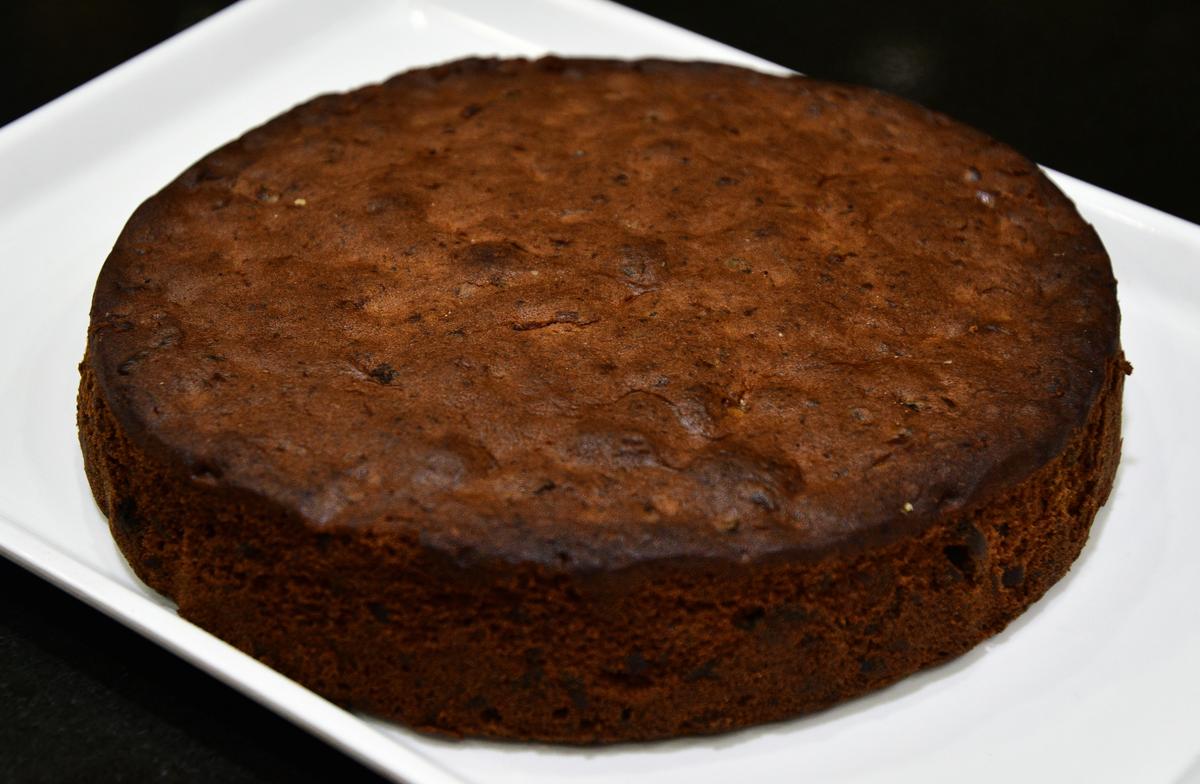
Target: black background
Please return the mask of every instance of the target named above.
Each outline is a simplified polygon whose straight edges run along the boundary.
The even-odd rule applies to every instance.
[[[976,126],[1047,165],[1190,220],[1200,222],[1200,58],[1193,53],[1200,30],[1200,3],[1025,0],[1006,2],[788,2],[767,0],[709,3],[680,0],[633,0],[627,4],[816,77],[865,83],[900,93]],[[0,781],[93,781],[272,782],[372,780],[373,774],[273,714],[10,563],[0,558]],[[0,12],[0,124],[9,122],[227,5],[199,0],[49,0],[5,4]]]

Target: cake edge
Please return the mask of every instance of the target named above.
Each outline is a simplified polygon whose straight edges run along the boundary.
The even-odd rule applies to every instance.
[[[583,744],[646,740],[720,732],[811,713],[874,690],[966,652],[1008,625],[1068,572],[1083,548],[1096,513],[1109,497],[1119,461],[1123,379],[1131,368],[1119,350],[1106,364],[1103,383],[1085,421],[1059,454],[1024,480],[939,520],[916,537],[814,564],[778,559],[745,565],[694,559],[640,563],[612,573],[575,574],[543,564],[481,563],[469,568],[394,531],[321,531],[250,493],[223,493],[130,442],[109,409],[86,359],[80,367],[79,426],[88,479],[118,545],[139,579],[178,603],[181,615],[328,698],[433,734]]]

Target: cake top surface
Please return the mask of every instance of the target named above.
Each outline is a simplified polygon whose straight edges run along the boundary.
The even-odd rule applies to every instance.
[[[169,455],[199,483],[251,491],[316,526],[402,530],[451,553],[592,567],[680,555],[744,560],[779,552],[816,554],[885,539],[956,511],[1044,464],[1083,420],[1116,347],[1118,316],[1110,264],[1094,232],[1030,161],[984,135],[909,103],[866,89],[704,63],[548,60],[468,60],[410,73],[350,93],[313,99],[206,157],[136,210],[101,272],[93,304],[89,359],[115,414],[138,442]]]

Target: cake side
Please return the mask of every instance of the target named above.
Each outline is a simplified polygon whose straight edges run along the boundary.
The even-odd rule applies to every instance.
[[[647,562],[619,571],[581,574],[536,563],[480,562],[469,567],[393,532],[316,528],[259,498],[237,497],[195,480],[186,466],[168,463],[132,444],[110,412],[85,359],[79,402],[79,425],[89,480],[121,550],[144,582],[177,601],[182,615],[308,687],[341,703],[432,733],[577,743],[644,740],[723,731],[819,710],[961,654],[1006,626],[1066,573],[1084,545],[1094,515],[1107,498],[1119,460],[1121,393],[1127,366],[1119,354],[1108,361],[1100,394],[1062,453],[1019,484],[937,521],[922,534],[848,557],[813,564],[785,560],[743,568],[713,560]]]

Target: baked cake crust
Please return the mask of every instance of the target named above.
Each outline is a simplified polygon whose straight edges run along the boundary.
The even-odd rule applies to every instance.
[[[960,653],[1002,628],[1070,568],[1111,485],[1119,454],[1122,360],[1114,279],[1098,237],[1036,167],[1005,146],[936,114],[875,91],[700,63],[549,60],[469,60],[403,74],[383,84],[306,103],[206,157],[134,212],[98,279],[80,392],[80,430],[89,482],[122,550],[141,579],[178,602],[181,614],[331,698],[433,732],[574,742],[644,739],[723,730],[820,709]]]

